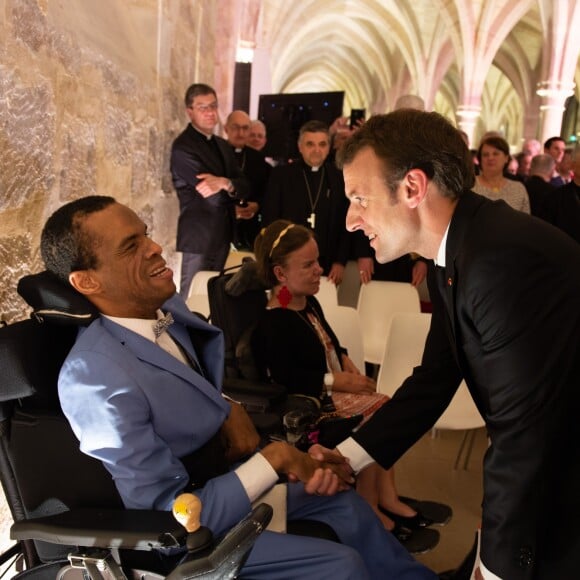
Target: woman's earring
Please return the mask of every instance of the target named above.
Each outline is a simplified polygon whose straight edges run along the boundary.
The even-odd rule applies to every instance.
[[[277,295],[278,302],[282,308],[287,308],[293,296],[285,284],[280,289]]]

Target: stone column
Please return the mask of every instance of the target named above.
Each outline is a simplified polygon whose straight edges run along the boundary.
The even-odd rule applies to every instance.
[[[473,103],[474,104],[464,104],[459,106],[456,112],[458,128],[462,130],[467,134],[470,147],[473,147],[473,141],[476,125],[481,113],[481,105]],[[474,99],[475,101],[479,99]]]
[[[565,103],[567,98],[574,94],[575,82],[553,81],[548,80],[538,83],[537,93],[541,100],[540,111],[540,142],[545,142],[548,138],[561,135],[562,118],[565,110]]]

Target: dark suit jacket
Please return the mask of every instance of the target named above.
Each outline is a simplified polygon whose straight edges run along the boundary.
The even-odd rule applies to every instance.
[[[349,257],[352,234],[346,230],[346,215],[348,207],[342,173],[332,164],[327,161],[324,165],[328,189],[322,192],[315,210],[316,218],[314,231],[319,248],[321,265],[326,275],[332,264],[336,262],[346,264]],[[303,172],[311,169],[302,161],[297,161],[288,165],[276,167],[272,170],[264,201],[263,216],[263,224],[267,226],[277,219],[286,219],[310,228],[307,221],[312,211],[305,184]],[[317,194],[312,192],[313,198]]]
[[[542,177],[535,175],[531,175],[525,183],[526,190],[527,190],[530,203],[530,210],[532,215],[539,217],[543,217],[544,209],[544,205],[548,197],[550,197],[556,189],[556,187],[550,183],[545,181]]]
[[[230,146],[224,139],[214,136],[217,149],[207,141],[205,136],[197,131],[190,124],[174,141],[171,154],[171,170],[173,182],[179,199],[180,209],[177,231],[177,251],[201,254],[208,254],[231,243],[233,232],[233,200],[247,197],[249,193],[249,184],[239,168]],[[199,181],[196,176],[201,173],[208,173],[230,179],[235,189],[235,196],[231,196],[224,190],[205,199],[195,189]]]
[[[470,192],[460,198],[450,224],[446,248],[446,266],[438,285],[430,275],[430,289],[434,310],[422,362],[389,402],[353,437],[385,468],[393,464],[441,415],[464,377],[487,426],[491,444],[485,456],[481,557],[487,568],[505,580],[577,577],[577,551],[580,547],[580,537],[576,523],[580,514],[580,454],[577,447],[580,436],[580,249],[576,243],[549,224],[509,208],[503,201],[494,202]]]
[[[565,232],[578,242],[580,243],[580,186],[573,181],[555,190],[545,201],[543,208],[543,217],[548,221]]]

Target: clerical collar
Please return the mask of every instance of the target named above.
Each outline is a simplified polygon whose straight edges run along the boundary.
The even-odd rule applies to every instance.
[[[438,251],[437,256],[434,261],[436,266],[442,267],[446,267],[446,247],[447,239],[450,225],[450,221],[446,229],[443,237]]]
[[[160,310],[157,310],[157,317],[154,319],[126,318],[122,317],[117,317],[106,315],[102,316],[145,338],[155,343],[156,340],[153,329],[153,322],[163,317],[164,313]]]
[[[192,128],[200,135],[206,140],[209,141],[215,136],[212,134],[208,135],[199,130],[191,123]]]
[[[323,166],[321,165],[308,165],[308,163],[302,159],[302,166],[306,172],[311,173],[315,173],[320,170]]]
[[[241,148],[237,147],[239,148],[234,148],[235,153],[242,153],[243,149],[244,148]]]

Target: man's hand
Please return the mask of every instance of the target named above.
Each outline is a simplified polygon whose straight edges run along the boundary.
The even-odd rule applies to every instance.
[[[344,275],[345,266],[339,263],[333,263],[330,270],[328,275],[328,279],[334,283],[337,287],[341,283]]]
[[[245,220],[253,218],[257,212],[259,208],[259,203],[252,201],[248,201],[246,207],[236,206],[235,209],[236,219],[243,219]]]
[[[359,274],[361,284],[366,284],[371,281],[372,277],[374,273],[374,262],[372,257],[362,257],[357,259],[357,265],[359,269]]]
[[[307,493],[321,495],[331,495],[350,488],[354,481],[343,461],[336,461],[335,457],[332,462],[319,461],[309,454],[304,453],[284,442],[276,442],[270,444],[260,451],[278,474],[285,473],[290,481],[303,481]]]
[[[231,409],[230,415],[222,425],[221,430],[222,440],[226,448],[226,458],[230,463],[234,462],[255,452],[259,444],[260,438],[250,418],[244,408],[237,403],[230,401]]]
[[[216,194],[223,190],[228,191],[231,184],[230,180],[225,177],[220,177],[207,173],[202,173],[195,176],[200,180],[196,186],[196,191],[205,198],[206,198]]]
[[[349,459],[341,454],[337,449],[331,450],[319,444],[315,444],[308,449],[308,454],[313,458],[328,465],[332,465],[335,472],[337,472],[342,480],[349,483],[350,485],[354,485],[355,481],[354,473],[350,465]]]

